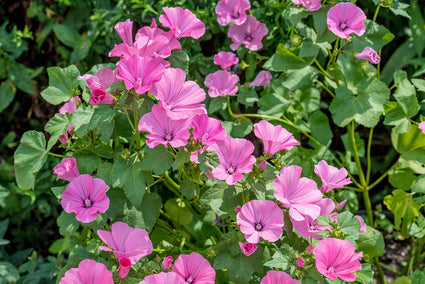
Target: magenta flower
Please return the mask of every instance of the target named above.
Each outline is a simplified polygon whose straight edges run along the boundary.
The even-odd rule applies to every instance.
[[[178,274],[173,272],[169,272],[165,273],[166,272],[162,272],[160,273],[146,276],[139,284],[187,284]]]
[[[304,259],[301,257],[299,257],[296,262],[297,267],[301,268],[304,267],[305,263]]]
[[[106,92],[105,87],[101,86],[93,89],[92,88],[91,96],[89,102],[93,105],[102,104],[106,104],[110,105],[114,104],[115,100],[115,98],[110,95],[110,94]]]
[[[239,58],[234,53],[230,52],[221,51],[213,57],[214,63],[215,64],[220,66],[223,70],[227,70],[233,65],[237,64],[239,60]]]
[[[363,11],[354,4],[349,2],[341,2],[332,7],[328,12],[327,17],[327,21],[328,29],[336,35],[341,38],[350,38],[350,34],[354,33],[359,36],[363,35],[365,31],[364,21],[366,17]]]
[[[168,7],[163,7],[164,15],[160,15],[159,19],[160,23],[166,27],[170,28],[173,33],[175,38],[179,39],[183,37],[190,37],[198,39],[205,33],[205,27],[204,23],[200,20],[188,9],[184,9],[180,7],[176,7],[172,8]]]
[[[139,131],[146,131],[150,133],[146,136],[149,140],[145,141],[150,148],[155,148],[157,145],[162,144],[166,147],[169,143],[173,147],[177,148],[186,145],[190,135],[189,129],[191,124],[191,119],[187,119],[173,120],[167,116],[167,111],[159,105],[152,106],[152,111],[143,115],[139,122],[138,127]]]
[[[321,5],[321,0],[292,0],[294,3],[295,4],[299,5],[300,4],[304,6],[307,10],[312,11],[316,11],[320,9]]]
[[[374,50],[370,47],[365,47],[361,53],[356,53],[355,56],[358,59],[363,59],[368,61],[373,64],[377,64],[380,62],[380,58],[376,51]]]
[[[246,13],[250,8],[250,4],[249,0],[220,0],[215,7],[215,11],[217,15],[217,20],[220,25],[225,26],[232,22],[236,25],[241,25],[246,21],[247,17]]]
[[[278,271],[270,270],[272,271],[268,271],[266,276],[262,279],[260,284],[278,284],[276,283],[283,284],[300,284],[302,283],[297,280],[291,278],[291,276],[286,273],[282,271]]]
[[[114,284],[112,271],[111,273],[104,264],[95,261],[90,259],[85,259],[79,263],[78,268],[72,268],[67,271],[64,276],[59,282],[59,284],[110,284]]]
[[[359,220],[360,224],[361,224],[360,233],[365,233],[366,231],[366,227],[367,227],[362,217],[358,215],[355,215],[354,217]]]
[[[239,245],[243,254],[247,256],[249,256],[253,254],[257,249],[258,248],[256,244],[249,243],[245,243],[239,242]]]
[[[418,128],[423,132],[424,135],[425,133],[425,121],[423,121],[418,124]]]
[[[71,182],[74,178],[80,176],[79,171],[76,164],[76,159],[72,157],[68,157],[63,160],[53,168],[53,173],[57,175],[59,179],[65,180]]]
[[[119,22],[115,25],[115,29],[117,32],[122,41],[126,44],[130,46],[133,44],[133,40],[132,33],[133,22],[129,19],[128,19],[124,22]]]
[[[347,201],[348,200],[343,200],[343,201],[337,204],[336,206],[337,210],[342,210],[345,205]]]
[[[361,253],[355,253],[356,247],[349,241],[331,238],[327,238],[319,242],[314,249],[313,253],[316,259],[315,265],[319,273],[331,279],[336,280],[339,276],[343,281],[351,282],[355,280],[356,276],[354,272],[362,269],[362,266],[359,260],[361,259],[362,255]]]
[[[224,140],[227,134],[220,121],[210,117],[206,114],[201,114],[203,115],[196,116],[192,118],[192,124],[194,128],[193,131],[193,137],[199,141],[200,141],[202,145],[211,145],[218,141]]]
[[[268,71],[260,71],[259,73],[254,80],[250,84],[249,82],[249,87],[258,86],[268,86],[270,85],[270,81],[272,78],[272,76],[270,72]]]
[[[119,82],[119,79],[117,77],[118,69],[113,70],[109,67],[104,67],[98,71],[95,75],[87,74],[78,77],[78,80],[86,80],[86,83],[88,87],[92,90],[102,87],[106,88],[110,86],[115,83]]]
[[[127,276],[130,270],[132,264],[131,262],[128,258],[124,257],[120,259],[119,260],[119,264],[118,271],[120,280],[121,279],[125,279]]]
[[[342,188],[346,185],[351,183],[350,178],[347,178],[347,172],[345,168],[338,169],[335,167],[328,165],[326,161],[322,160],[315,167],[314,172],[320,177],[322,182],[322,186],[320,189],[321,192],[326,193],[335,188]]]
[[[279,125],[275,126],[265,120],[262,120],[258,123],[254,124],[254,134],[263,141],[264,148],[264,152],[268,155],[273,155],[279,151],[284,150],[284,151],[291,150],[293,146],[300,145],[300,143],[293,137],[291,133]]]
[[[69,134],[74,128],[74,127],[71,123],[68,127],[68,128],[65,134],[59,136],[59,140],[62,144],[66,145],[68,143],[69,139],[68,134],[69,136]]]
[[[138,262],[140,258],[151,254],[153,247],[146,230],[138,228],[133,228],[122,222],[116,222],[111,225],[111,231],[98,230],[97,233],[101,240],[111,247],[111,248],[104,246],[99,246],[100,249],[106,251],[113,251],[115,258],[119,261],[124,258],[128,259],[132,265]]]
[[[314,181],[305,177],[301,178],[302,168],[294,165],[284,167],[280,172],[280,175],[273,181],[274,195],[281,203],[285,208],[289,208],[289,214],[291,218],[297,221],[301,221],[305,219],[305,216],[309,216],[313,219],[316,219],[320,214],[320,208],[317,204],[322,198],[322,193],[318,190],[317,185]]]
[[[198,253],[193,252],[189,255],[180,255],[175,261],[172,271],[180,276],[186,283],[198,284],[215,284],[215,279],[216,273],[208,261],[208,260]]]
[[[165,256],[162,262],[162,268],[165,272],[166,271],[170,270],[172,262],[173,262],[173,260],[172,256],[167,256],[166,258]]]
[[[239,82],[239,77],[236,75],[223,70],[220,70],[213,73],[207,75],[205,82],[205,86],[209,88],[208,93],[210,97],[225,97],[228,95],[235,95],[238,90],[236,83]]]
[[[77,104],[81,102],[81,100],[79,96],[76,96],[72,98],[59,109],[59,113],[62,114],[68,113],[72,114],[73,113],[77,110],[76,105]]]
[[[227,184],[232,185],[241,180],[243,177],[242,173],[247,173],[251,172],[256,159],[252,154],[254,150],[254,146],[249,140],[227,137],[225,139],[217,142],[208,148],[209,151],[214,150],[217,154],[221,164],[215,168],[213,168],[212,173],[214,177],[221,180],[225,180]]]
[[[139,29],[136,35],[135,40],[135,46],[139,51],[139,55],[144,56],[157,56],[165,58],[171,55],[171,51],[177,49],[181,49],[181,46],[179,42],[173,35],[172,31],[167,32],[157,27],[156,23],[154,18],[152,21],[152,27],[146,26]]]
[[[97,218],[97,212],[104,213],[109,207],[110,201],[106,194],[106,190],[109,188],[101,178],[94,178],[87,174],[83,174],[74,178],[67,187],[62,196],[61,204],[66,213],[76,213],[76,219],[81,222],[85,223],[89,223],[93,221]]]
[[[161,58],[142,57],[138,55],[133,55],[127,58],[121,58],[121,60],[117,62],[117,66],[118,72],[117,78],[124,81],[125,85],[128,91],[134,88],[137,94],[143,94],[151,89],[153,83],[158,82],[161,78],[164,72],[167,65],[166,61]]]
[[[237,223],[241,231],[245,236],[247,242],[255,244],[260,241],[260,237],[267,241],[272,242],[279,240],[283,233],[284,217],[283,213],[279,206],[272,201],[268,200],[263,201],[257,200],[252,200],[243,205],[240,213],[237,214]]]
[[[247,16],[247,20],[243,24],[239,25],[233,25],[229,28],[228,35],[232,40],[233,42],[230,46],[231,50],[236,50],[240,45],[244,44],[246,48],[254,51],[263,47],[261,41],[264,36],[268,33],[268,28],[267,30],[266,24],[259,22],[255,17],[251,16]]]
[[[161,80],[157,82],[152,86],[151,93],[153,96],[159,100],[159,104],[165,109],[169,117],[174,120],[189,118],[195,115],[206,114],[205,105],[201,104],[201,103],[206,97],[205,91],[198,86],[194,81],[185,81],[186,77],[186,73],[182,69],[167,68],[164,73]]]

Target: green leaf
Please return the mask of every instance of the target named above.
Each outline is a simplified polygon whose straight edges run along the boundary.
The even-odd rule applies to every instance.
[[[385,84],[389,85],[393,79],[393,75],[395,71],[401,69],[407,65],[408,61],[416,55],[416,52],[414,47],[413,40],[408,40],[399,46],[392,54],[390,58],[386,63],[381,73],[381,79]]]
[[[62,252],[68,251],[71,243],[71,238],[67,237],[59,239],[58,239],[53,242],[48,249],[49,252],[53,254],[58,254]]]
[[[272,80],[271,85],[272,93],[267,93],[262,95],[258,103],[260,108],[258,111],[259,114],[281,117],[283,113],[285,113],[286,109],[290,102],[287,98],[291,92],[291,91],[285,87],[285,82],[281,80]]]
[[[177,152],[175,160],[173,164],[173,169],[176,170],[181,166],[186,163],[190,161],[190,153],[183,149],[181,149]]]
[[[180,185],[179,191],[182,193],[185,198],[189,199],[189,200],[193,198],[198,194],[199,190],[199,188],[197,184],[193,182],[186,180],[184,180]]]
[[[290,256],[293,251],[287,244],[281,248],[273,254],[272,259],[265,263],[264,262],[264,266],[282,270],[287,270],[288,267],[290,263]]]
[[[271,58],[264,64],[263,68],[269,70],[274,71],[281,72],[294,69],[300,69],[305,67],[311,64],[314,60],[316,56],[306,57],[307,58],[302,58],[298,56],[300,50],[292,48],[290,49],[286,48],[282,43],[280,43],[275,54],[273,54]]]
[[[421,271],[422,270],[416,269],[413,274],[412,279],[412,280],[411,284],[420,284],[425,283],[425,269]]]
[[[359,234],[361,226],[361,224],[359,220],[355,218],[353,214],[351,212],[345,211],[341,213],[340,213],[337,218],[338,225],[343,233],[345,234],[345,239],[356,240],[359,238]]]
[[[253,127],[252,122],[249,120],[241,120],[239,121],[224,121],[222,124],[223,128],[225,129],[229,136],[236,138],[242,138],[249,134],[252,131]]]
[[[253,106],[255,102],[256,102],[260,99],[259,98],[254,88],[247,89],[243,88],[241,88],[237,96],[237,101],[242,104],[249,106]]]
[[[390,93],[386,85],[382,82],[374,78],[370,78],[368,79],[364,79],[359,85],[357,94],[355,94],[350,90],[344,87],[336,88],[336,96],[333,100],[329,108],[332,114],[332,118],[338,126],[343,127],[350,123],[353,119],[358,123],[366,127],[375,127],[379,121],[381,114],[384,110],[384,104],[388,99]]]
[[[91,127],[90,123],[92,119],[94,113],[94,109],[93,106],[79,106],[76,111],[72,114],[72,117],[71,124],[74,125],[74,130],[76,134],[78,137],[82,137],[87,134]]]
[[[0,261],[0,273],[1,279],[0,279],[2,284],[11,283],[16,283],[20,277],[17,269],[11,263],[3,261]],[[4,283],[3,281],[4,279]]]
[[[113,169],[113,164],[108,162],[102,162],[99,166],[97,172],[96,177],[100,178],[105,181],[106,184],[112,186],[113,182],[113,175],[112,177]]]
[[[368,62],[364,60],[358,60],[346,53],[338,55],[337,64],[338,69],[343,73],[345,80],[344,82],[341,75],[338,75],[339,81],[341,86],[345,86],[345,81],[347,82],[347,88],[356,93],[358,92],[358,88],[361,82],[366,80],[364,78],[370,77],[372,78],[376,76],[376,69]],[[334,81],[331,81],[326,78],[327,82],[336,89],[338,87]],[[334,71],[328,70],[332,74]]]
[[[146,171],[152,170],[156,175],[160,175],[172,167],[173,163],[173,157],[163,145],[161,144],[152,149],[148,147],[145,147],[143,160],[141,161],[140,168]]]
[[[54,32],[57,38],[64,44],[69,47],[73,48],[79,46],[83,41],[83,40],[79,33],[66,25],[56,24],[54,24],[53,29]]]
[[[187,74],[189,74],[189,61],[190,59],[188,55],[185,51],[181,50],[173,50],[171,55],[168,59],[172,68],[179,68],[183,70]]]
[[[86,39],[83,39],[82,42],[75,46],[73,52],[71,53],[70,62],[72,64],[76,63],[79,61],[83,60],[89,53],[91,45],[91,41]]]
[[[164,209],[165,211],[170,217],[172,219],[177,223],[181,225],[189,225],[193,220],[194,216],[190,209],[186,206],[185,202],[180,198],[171,198],[173,199],[168,199],[166,203],[164,205]]]
[[[282,86],[287,89],[295,91],[300,89],[301,91],[309,89],[312,87],[317,78],[318,73],[310,66],[304,68],[295,70],[290,70],[282,74],[277,80],[273,80],[273,82],[279,81]]]
[[[410,20],[411,18],[409,14],[407,13],[406,9],[410,6],[409,4],[401,3],[401,2],[397,0],[393,0],[392,3],[393,5],[389,7],[389,8],[393,14],[398,15],[408,18]]]
[[[403,109],[399,103],[393,101],[389,101],[385,103],[384,107],[385,117],[384,124],[387,125],[392,125],[394,126],[393,131],[398,134],[401,133],[405,133],[409,131],[411,124],[409,119],[406,115]]]
[[[411,7],[409,8],[409,12],[412,17],[409,23],[412,33],[413,40],[415,49],[419,57],[421,57],[423,50],[425,47],[424,39],[425,37],[425,23],[423,18],[422,15],[423,10],[420,8],[423,8],[423,2],[422,5],[418,5],[418,1],[416,0],[415,1],[411,1]]]
[[[397,189],[392,192],[392,195],[385,196],[384,200],[384,204],[394,213],[395,221],[395,228],[399,230],[401,226],[401,232],[402,236],[406,238],[409,236],[408,231],[408,224],[412,223],[414,219],[420,215],[420,205],[415,202],[411,194],[407,193],[402,190]]]
[[[36,94],[33,84],[27,70],[24,65],[14,62],[10,65],[9,70],[9,77],[13,83],[14,83],[17,88],[27,93],[34,95]]]
[[[411,284],[411,281],[409,277],[405,276],[400,276],[402,277],[398,277],[397,280],[396,278],[392,284]]]
[[[422,176],[418,176],[412,186],[411,191],[417,193],[425,193],[425,175],[420,175]]]
[[[52,147],[58,140],[60,135],[64,135],[66,132],[70,123],[70,121],[69,117],[65,114],[56,113],[54,117],[49,120],[45,126],[45,131],[49,132],[51,135],[51,137],[49,141],[49,146]]]
[[[360,52],[366,47],[370,47],[377,51],[387,44],[393,40],[395,36],[386,28],[382,25],[377,24],[377,23],[370,20],[364,20],[365,28],[365,33],[360,37],[353,37],[351,45],[355,52]]]
[[[318,110],[309,115],[309,119],[310,129],[312,134],[314,138],[322,144],[325,145],[329,146],[332,140],[333,134],[330,128],[329,123],[328,117],[322,112]]]
[[[389,181],[391,185],[395,188],[406,190],[406,191],[410,189],[413,183],[416,179],[416,175],[415,175],[414,171],[409,168],[401,168],[397,166],[395,169],[389,172]]]
[[[53,194],[54,194],[54,195],[59,201],[61,198],[61,196],[66,189],[67,186],[62,186],[60,187],[54,187],[51,189]]]
[[[417,114],[420,108],[416,95],[416,91],[414,87],[407,78],[407,74],[405,71],[397,70],[394,74],[394,83],[398,86],[397,90],[393,94],[399,103],[407,117],[409,118]]]
[[[9,221],[9,219],[6,219],[0,222],[0,239],[2,239],[5,235],[8,227]]]
[[[23,189],[33,189],[35,181],[35,176],[37,173],[45,163],[47,159],[47,153],[49,149],[46,150],[46,142],[45,137],[43,133],[31,130],[32,131],[25,132],[21,139],[20,144],[14,155],[15,176],[18,186]]]
[[[57,223],[59,227],[59,232],[62,236],[66,237],[70,237],[71,236],[78,230],[80,223],[76,220],[75,213],[69,214],[71,213],[66,213],[64,210],[57,219]]]
[[[203,204],[208,204],[211,208],[218,216],[223,217],[228,215],[235,216],[234,210],[236,206],[240,205],[240,197],[235,188],[226,184],[227,183],[220,181],[209,182],[208,185],[209,185],[208,189],[201,195],[200,202]]]
[[[408,224],[408,230],[410,235],[416,237],[414,238],[420,239],[424,237],[425,235],[425,218],[423,215],[419,215],[415,222],[413,223]]]
[[[110,138],[114,130],[115,126],[115,117],[117,114],[117,109],[109,105],[99,104],[94,106],[94,110],[93,115],[88,126],[88,130],[92,130],[97,128],[99,133],[99,139],[105,143],[109,143]]]
[[[358,245],[358,250],[363,252],[371,257],[379,257],[383,255],[385,250],[385,244],[384,239],[382,233],[375,229],[369,226],[368,225],[365,232],[360,234],[359,239],[356,241]]]
[[[411,80],[412,82],[419,91],[424,92],[425,92],[425,80],[421,79],[413,79]]]
[[[14,89],[12,84],[10,80],[7,80],[1,84],[0,89],[0,113],[4,111],[10,104],[13,100],[14,98],[16,93],[16,89]]]
[[[398,134],[393,131],[391,135],[391,139],[394,147],[398,153],[402,154],[405,160],[415,160],[425,164],[425,136],[420,129],[418,129],[417,125],[411,125],[410,129],[408,133]]]
[[[80,174],[87,174],[92,175],[93,172],[98,168],[101,163],[101,158],[96,154],[88,150],[82,150],[80,151],[76,151],[73,155],[77,162],[77,167],[79,170]]]
[[[68,101],[74,94],[75,90],[78,86],[78,76],[80,75],[79,71],[75,65],[71,65],[65,68],[55,67],[46,68],[48,72],[49,78],[49,87],[41,92],[42,97],[48,102],[55,105]]]

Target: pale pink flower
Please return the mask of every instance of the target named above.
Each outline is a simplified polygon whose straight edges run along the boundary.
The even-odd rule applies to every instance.
[[[350,38],[350,34],[354,33],[359,36],[363,35],[365,31],[365,27],[364,22],[366,17],[363,11],[354,4],[350,2],[340,2],[330,9],[327,14],[327,23],[328,29],[336,35],[341,38]]]
[[[343,281],[351,282],[355,280],[356,276],[354,272],[362,269],[362,266],[359,260],[363,255],[360,253],[355,253],[356,247],[349,241],[331,238],[327,238],[319,242],[314,249],[313,253],[316,259],[315,265],[319,273],[331,279],[336,280],[339,276]]]
[[[213,168],[212,173],[214,177],[221,180],[225,180],[227,184],[232,185],[244,178],[242,174],[251,172],[256,159],[252,154],[255,148],[251,141],[244,139],[225,137],[225,139],[217,142],[208,148],[209,151],[215,151],[219,157],[220,165],[215,168]]]
[[[304,259],[301,257],[299,257],[296,262],[296,265],[300,268],[304,267],[305,263]]]
[[[104,67],[98,71],[95,75],[90,74],[86,74],[78,77],[78,80],[85,80],[88,87],[92,90],[101,87],[107,88],[108,87],[115,83],[119,82],[120,81],[117,77],[118,69],[113,70],[109,67]]]
[[[253,254],[257,249],[258,248],[256,244],[249,243],[245,243],[239,242],[239,245],[243,254],[247,256],[249,256]]]
[[[92,89],[90,100],[89,99],[90,104],[94,105],[101,104],[106,104],[110,105],[114,104],[115,100],[115,98],[110,95],[110,94],[106,92],[105,87],[101,86]]]
[[[270,85],[270,81],[272,78],[272,76],[270,72],[268,71],[263,71],[265,70],[261,71],[260,71],[254,80],[250,84],[249,82],[249,87],[258,86],[268,86]]]
[[[166,256],[168,257],[164,257],[162,263],[162,268],[165,272],[166,271],[170,270],[172,262],[173,262],[173,260],[172,256]]]
[[[291,276],[286,273],[282,271],[278,271],[270,270],[272,271],[268,271],[266,276],[262,279],[260,284],[278,284],[276,283],[283,284],[300,284],[302,283],[297,280],[291,278]]]
[[[173,272],[169,272],[165,273],[166,272],[159,272],[161,273],[146,276],[139,284],[187,284],[178,274]]]
[[[360,233],[365,233],[366,231],[366,227],[367,227],[362,217],[358,215],[355,215],[354,217],[359,220],[360,224],[361,224]]]
[[[281,203],[285,208],[289,208],[289,214],[291,218],[297,221],[301,221],[305,219],[305,216],[309,216],[313,219],[316,219],[320,214],[320,206],[316,204],[322,199],[322,194],[314,181],[305,177],[301,178],[302,168],[294,165],[284,167],[280,172],[280,175],[273,181],[274,195]]]
[[[313,245],[311,242],[307,247],[305,251],[311,254],[313,253]]]
[[[168,64],[161,58],[142,57],[138,55],[133,55],[127,58],[121,58],[121,60],[117,62],[117,66],[118,72],[117,78],[124,81],[125,85],[128,91],[134,88],[137,94],[143,94],[150,90],[153,84],[160,80]]]
[[[71,182],[74,178],[80,176],[79,171],[76,164],[76,159],[72,157],[68,157],[63,160],[53,168],[53,173],[57,175],[59,179],[65,180]]]
[[[125,257],[121,257],[123,258],[119,259],[119,266],[118,268],[119,278],[122,279],[126,278],[130,270],[132,264],[130,260],[131,259],[129,259]]]
[[[133,22],[129,19],[128,19],[124,22],[119,22],[115,25],[115,29],[117,32],[122,41],[126,44],[130,46],[133,44],[132,32]]]
[[[291,150],[293,146],[300,145],[300,143],[295,139],[291,133],[279,125],[275,126],[265,120],[262,120],[258,123],[254,124],[254,134],[263,141],[264,148],[264,152],[268,155],[273,155],[282,150],[286,151]]]
[[[205,105],[200,103],[205,99],[206,95],[204,90],[198,86],[197,82],[191,81],[185,81],[186,77],[186,73],[182,69],[169,68],[165,70],[160,81],[156,82],[152,87],[151,92],[152,95],[159,100],[159,104],[165,109],[169,117],[174,120],[189,118],[195,115],[206,114]]]
[[[223,70],[227,70],[233,65],[237,64],[239,60],[239,58],[234,53],[230,52],[221,51],[213,57],[214,63],[215,64],[220,66]]]
[[[374,50],[370,47],[365,47],[361,53],[356,53],[355,56],[358,59],[363,59],[368,61],[373,64],[377,64],[380,62],[380,58],[376,51]]]
[[[68,134],[69,136],[69,134],[74,128],[74,127],[71,123],[68,127],[68,128],[65,134],[59,136],[59,140],[62,144],[66,145],[68,143],[69,139]]]
[[[189,255],[180,255],[175,261],[173,266],[172,271],[180,276],[186,283],[199,284],[214,284],[215,282],[216,273],[208,261],[208,260],[198,253],[193,252]]]
[[[150,148],[155,148],[157,145],[162,144],[166,147],[169,143],[173,147],[177,148],[186,145],[190,135],[189,129],[191,124],[191,118],[187,119],[173,120],[167,115],[167,111],[159,105],[154,105],[151,112],[147,113],[140,119],[138,127],[139,131],[146,131],[150,133],[146,136],[149,140],[145,141]]]
[[[243,24],[239,25],[233,25],[229,28],[228,35],[232,40],[233,43],[229,46],[232,50],[236,50],[240,45],[244,44],[247,49],[254,51],[262,48],[261,40],[268,32],[266,24],[259,22],[255,17],[251,16],[247,16],[247,20]]]
[[[72,114],[73,113],[77,110],[76,105],[77,104],[81,102],[81,100],[79,96],[76,96],[72,98],[59,109],[59,113],[62,114],[68,113]]]
[[[208,93],[210,97],[225,97],[228,95],[235,95],[238,90],[236,83],[239,82],[239,77],[235,74],[230,74],[228,71],[220,70],[213,73],[207,75],[205,82],[205,86],[209,88]]]
[[[110,201],[106,194],[106,190],[109,188],[101,178],[94,178],[87,174],[83,174],[74,178],[67,187],[62,196],[61,204],[66,213],[76,213],[76,219],[83,223],[89,223],[93,221],[97,218],[97,212],[104,213],[109,207]]]
[[[272,242],[279,240],[283,233],[284,219],[283,213],[279,206],[272,201],[268,200],[263,201],[257,200],[251,200],[243,205],[240,213],[237,214],[237,223],[240,228],[240,230],[245,236],[247,242],[255,244],[260,241],[260,237],[267,241]]]
[[[300,4],[304,6],[307,10],[312,11],[316,11],[320,9],[321,5],[321,0],[293,0],[294,4]]]
[[[135,40],[135,46],[139,51],[139,55],[144,56],[157,56],[165,58],[171,55],[171,51],[177,49],[181,49],[181,45],[179,41],[174,37],[172,31],[165,31],[157,27],[154,18],[152,24],[153,27],[146,26],[139,29],[136,35]]]
[[[167,7],[163,7],[164,15],[160,15],[159,19],[160,23],[166,27],[170,28],[173,33],[175,38],[179,39],[183,37],[190,37],[198,39],[205,33],[205,27],[204,23],[200,20],[188,9],[184,9],[180,7],[172,7],[174,8]]]
[[[320,177],[322,182],[322,186],[320,189],[321,192],[326,193],[330,191],[335,188],[342,188],[346,185],[351,183],[350,178],[347,178],[347,172],[345,168],[338,169],[338,168],[328,165],[326,161],[322,160],[315,167],[314,172]]]
[[[425,121],[423,121],[418,124],[418,128],[423,132],[424,135],[425,133]]]
[[[72,268],[67,271],[64,276],[59,282],[59,284],[110,284],[114,284],[112,271],[111,273],[104,264],[95,261],[90,259],[84,259],[79,263],[78,268]]]
[[[337,205],[336,204],[337,210],[342,210],[345,205],[347,201],[348,200],[343,200],[343,201],[339,203]]]
[[[206,114],[201,114],[203,115],[196,116],[192,118],[192,124],[194,128],[193,131],[193,137],[197,140],[203,145],[211,145],[218,141],[224,140],[227,134],[220,121],[210,117]]]
[[[111,225],[111,231],[98,230],[97,233],[100,238],[104,242],[111,247],[103,246],[99,246],[100,249],[106,251],[113,251],[115,258],[119,261],[124,258],[128,259],[132,265],[138,262],[140,258],[151,254],[153,247],[146,230],[138,228],[133,228],[122,222],[116,222]]]
[[[225,26],[232,22],[236,25],[241,25],[246,21],[247,17],[246,13],[250,8],[250,4],[249,0],[220,0],[215,7],[215,11],[217,15],[217,20],[220,25]]]

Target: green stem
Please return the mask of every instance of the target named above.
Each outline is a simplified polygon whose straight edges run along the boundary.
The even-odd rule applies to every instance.
[[[134,127],[133,123],[130,118],[126,109],[125,108],[121,108],[123,109],[125,114],[126,114],[127,119],[133,131],[134,133],[135,131],[135,125]]]
[[[362,191],[362,186],[355,178],[350,172],[347,172],[349,177],[350,177],[351,181]],[[337,158],[333,159],[335,160],[339,167],[344,167],[344,166]]]
[[[357,167],[361,185],[363,186],[363,189],[366,189],[367,185],[366,181],[360,161],[357,149],[355,138],[354,121],[353,121],[349,124],[348,125],[348,129],[351,146],[352,146],[353,154]]]
[[[141,144],[140,132],[137,127],[133,128],[134,131],[136,136],[136,149],[139,150],[140,150]],[[134,125],[137,126],[138,124],[138,118],[137,111],[133,111],[134,119]]]
[[[380,266],[386,270],[391,272],[400,276],[402,275],[402,273],[384,264],[380,262]]]
[[[48,152],[48,156],[49,155],[56,157],[62,158],[66,158],[66,156],[54,153],[50,152]]]
[[[180,186],[169,176],[168,172],[165,172],[164,175],[165,181],[165,185],[176,195],[181,198],[181,199],[186,205],[192,213],[196,215],[197,213],[190,203],[179,191]]]
[[[315,58],[315,63],[321,72],[321,74],[319,71],[319,73],[328,78],[331,80],[334,80],[334,78],[327,73],[316,59]]]
[[[374,128],[371,128],[370,130],[368,142],[367,151],[367,167],[366,178],[366,182],[368,185],[370,180],[371,166],[371,147],[373,134]]]
[[[233,118],[236,119],[240,116],[235,115],[232,110],[231,107],[230,100],[230,96],[226,96],[227,103],[227,107],[229,115]]]
[[[382,175],[373,183],[369,186],[368,185],[367,190],[371,190],[373,188],[383,180],[393,168],[395,168],[399,161],[398,159],[397,162],[390,167],[392,168],[390,168]]]
[[[353,190],[359,192],[363,192],[363,190],[361,188],[348,186],[344,186],[345,189],[348,189]]]
[[[382,62],[378,62],[377,67],[377,79],[380,80],[380,63]],[[381,53],[382,49],[379,49],[378,53],[379,57],[381,57]]]
[[[403,270],[403,275],[405,275],[409,276],[412,274],[414,266],[415,257],[417,249],[417,240],[414,240],[412,236],[413,241],[412,242],[412,247],[410,251],[409,257],[406,265]]]
[[[184,226],[177,223],[165,212],[161,209],[160,210],[160,214],[169,221],[177,228],[182,230],[186,233],[192,238],[195,240],[197,240],[197,237],[190,231]]]
[[[380,8],[380,3],[379,3],[375,11],[373,18],[373,22],[377,22],[376,21]]]
[[[337,96],[328,88],[321,82],[319,81],[316,82],[324,89],[334,98]]]
[[[363,190],[363,195],[364,203],[366,208],[368,220],[370,226],[373,227],[374,222],[373,219],[373,215],[371,203],[370,199],[369,192],[368,190]]]
[[[382,270],[381,265],[377,257],[373,258],[373,263],[374,263],[379,275],[382,284],[387,284],[387,282],[384,274]]]

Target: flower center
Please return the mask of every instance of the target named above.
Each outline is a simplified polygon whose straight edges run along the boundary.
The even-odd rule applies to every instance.
[[[245,40],[249,42],[251,42],[253,38],[251,38],[253,37],[249,34],[245,36]]]
[[[192,283],[194,279],[193,278],[192,276],[189,276],[185,279],[186,283]]]
[[[173,135],[168,133],[167,133],[164,138],[166,141],[171,141],[173,139]]]
[[[227,173],[230,175],[234,174],[236,170],[235,167],[232,166],[227,169]]]
[[[240,17],[240,13],[237,11],[236,11],[232,14],[232,18],[235,19],[236,19]]]
[[[257,223],[255,226],[255,230],[257,231],[261,231],[263,227],[264,226],[260,223]]]
[[[341,24],[340,22],[339,28],[343,31],[347,28],[346,24],[347,23],[343,22]]]
[[[91,200],[87,198],[84,202],[85,208],[91,208],[92,206],[92,201]]]

